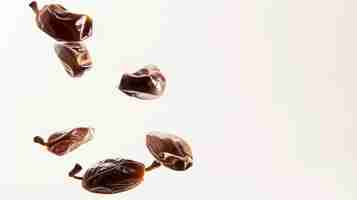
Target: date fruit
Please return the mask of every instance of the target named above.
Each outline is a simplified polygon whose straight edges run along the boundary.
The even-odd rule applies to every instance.
[[[36,1],[32,1],[29,5],[32,9],[36,15],[36,23],[39,29],[40,29],[54,39],[58,41],[72,42],[75,41],[82,41],[92,36],[92,19],[88,15],[73,13],[65,9],[62,5],[58,4],[52,4],[46,5],[41,9],[39,9]]]
[[[72,77],[80,77],[87,71],[92,68],[92,61],[89,53],[84,43],[78,42],[67,42],[65,43],[56,43],[55,46],[55,51],[58,57],[61,61],[67,73]]]
[[[108,159],[101,161],[97,163],[86,171],[82,178],[75,175],[82,171],[82,167],[78,164],[69,172],[69,176],[73,178],[78,179],[82,181],[82,187],[90,192],[104,194],[112,194],[124,192],[132,189],[139,185],[144,179],[145,170],[145,166],[141,163],[136,161],[125,159],[118,158],[114,159]]]
[[[152,162],[154,163],[145,170],[149,171],[158,167],[162,164],[163,165],[173,170],[179,171],[183,171],[189,169],[193,164],[193,159],[192,152],[191,148],[188,143],[181,138],[175,135],[171,134],[165,134],[158,132],[152,132],[146,135],[146,145],[149,150],[156,160],[156,161]]]
[[[93,138],[94,129],[93,128],[83,127],[78,127],[68,131],[57,132],[50,135],[46,143],[44,139],[39,136],[34,137],[34,142],[46,146],[48,151],[58,156],[62,156],[76,149],[83,144],[87,143],[89,141]]]
[[[135,97],[139,99],[146,100],[150,100],[158,98],[163,95],[166,85],[166,80],[162,73],[160,72],[159,68],[153,65],[148,65],[134,73],[126,73],[122,76],[121,81],[119,85],[119,90],[128,95],[129,96]]]

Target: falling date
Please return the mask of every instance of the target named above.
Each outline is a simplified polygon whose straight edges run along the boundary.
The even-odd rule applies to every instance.
[[[51,4],[43,6],[40,10],[36,1],[32,1],[29,5],[35,13],[36,17],[36,23],[38,28],[54,39],[58,41],[71,42],[77,41],[82,41],[92,36],[92,27],[93,25],[92,18],[87,15],[70,12],[60,4]]]
[[[72,77],[81,77],[84,73],[92,68],[92,61],[89,52],[86,47],[84,43],[78,42],[71,42],[61,43],[59,42],[55,44],[55,51],[58,57],[62,63],[67,73]]]
[[[82,187],[88,191],[93,193],[108,194],[112,194],[124,192],[132,189],[136,187],[144,180],[145,168],[144,164],[133,160],[132,160],[118,158],[114,159],[108,159],[101,161],[97,163],[86,171],[82,177],[76,176],[82,169],[81,165],[77,164],[75,166],[69,173],[69,176],[82,181]]]
[[[189,144],[183,139],[177,136],[172,134],[168,134],[157,132],[152,132],[146,135],[146,145],[150,152],[156,160],[145,170],[149,171],[163,165],[173,170],[180,171],[184,171],[192,167],[193,163],[193,157],[191,148]]]
[[[148,65],[133,73],[127,73],[122,76],[119,86],[119,90],[129,96],[135,97],[139,99],[145,100],[149,100],[156,99],[163,95],[164,91],[166,87],[166,79],[161,72],[157,66],[153,65]]]
[[[58,156],[62,156],[66,154],[71,152],[89,141],[93,138],[94,129],[93,128],[85,127],[78,127],[68,131],[64,131],[58,132],[51,134],[48,138],[46,143],[43,138],[39,136],[34,137],[33,141],[46,147],[48,151]]]

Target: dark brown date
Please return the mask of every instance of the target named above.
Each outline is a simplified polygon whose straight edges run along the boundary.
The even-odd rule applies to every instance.
[[[55,46],[55,51],[58,57],[61,61],[67,73],[72,77],[80,77],[87,71],[92,68],[92,61],[89,53],[84,43],[78,42],[68,42],[66,43],[56,43]]]
[[[36,1],[32,1],[29,5],[33,10],[36,15],[36,22],[38,27],[44,32],[50,36],[54,39],[58,41],[72,42],[75,41],[82,41],[92,36],[92,20],[89,16],[82,14],[73,13],[66,10],[62,5],[56,4],[52,4],[46,5],[41,9],[39,9]]]
[[[91,140],[93,136],[94,130],[93,128],[82,127],[78,127],[68,131],[57,132],[50,135],[46,142],[45,143],[44,139],[39,136],[34,137],[34,142],[43,145],[47,147],[48,151],[58,156],[62,156],[76,149],[83,144],[84,144]]]
[[[148,65],[134,73],[127,73],[122,76],[121,81],[119,85],[119,90],[128,95],[129,96],[135,97],[139,99],[146,100],[150,100],[158,98],[163,95],[166,85],[166,79],[157,67],[153,65]]]
[[[82,187],[88,191],[95,193],[108,194],[112,194],[124,192],[132,189],[139,185],[144,179],[145,170],[145,166],[141,163],[136,161],[124,159],[116,158],[118,159],[108,159],[101,161],[97,163],[86,171],[82,178],[75,175],[80,172],[82,168],[79,164],[76,164],[74,168],[69,172],[69,176],[76,179],[82,180]]]
[[[189,169],[193,164],[193,159],[192,152],[191,148],[188,143],[181,138],[175,135],[169,134],[165,134],[157,132],[152,132],[146,135],[146,145],[150,152],[155,157],[156,161],[154,161],[152,165],[147,168],[146,171],[149,171],[158,167],[162,164],[163,165],[171,169],[178,171],[183,171]]]

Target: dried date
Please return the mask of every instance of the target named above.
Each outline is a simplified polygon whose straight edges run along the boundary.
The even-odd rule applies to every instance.
[[[82,181],[82,187],[90,192],[104,194],[112,194],[124,192],[132,189],[136,187],[144,180],[145,168],[144,164],[136,161],[125,159],[118,158],[114,159],[108,159],[101,161],[97,163],[86,171],[82,178],[76,175],[82,170],[82,167],[78,164],[69,172],[69,176],[73,178],[78,179]]]
[[[29,5],[32,9],[36,15],[36,23],[39,29],[40,29],[55,40],[60,41],[70,42],[77,41],[82,41],[92,36],[92,29],[93,23],[91,18],[87,15],[70,12],[61,5],[59,4],[51,4],[43,6],[40,10],[36,1],[32,1]]]
[[[62,156],[76,149],[83,144],[87,143],[89,141],[93,138],[94,129],[93,128],[83,127],[78,127],[68,131],[57,132],[50,135],[46,142],[45,143],[44,139],[39,136],[34,137],[34,142],[42,145],[47,147],[48,151],[58,156]]]
[[[139,99],[145,100],[149,100],[156,99],[163,95],[166,85],[166,79],[161,72],[158,67],[153,65],[149,65],[133,73],[127,73],[122,76],[121,81],[119,85],[119,90],[129,96],[135,97]]]
[[[193,164],[193,158],[192,151],[190,145],[186,141],[179,137],[175,135],[171,134],[165,134],[158,132],[152,132],[146,135],[146,145],[149,150],[156,160],[145,171],[149,171],[163,165],[173,170],[179,171],[183,171],[189,169]]]
[[[92,61],[89,52],[86,47],[85,44],[78,42],[71,42],[67,43],[56,43],[55,46],[55,51],[58,57],[62,63],[67,73],[72,77],[81,77],[84,73],[92,68]]]

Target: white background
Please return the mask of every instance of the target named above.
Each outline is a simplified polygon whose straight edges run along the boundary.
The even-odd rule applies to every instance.
[[[296,200],[306,199],[343,200],[357,200],[357,126],[356,86],[357,42],[357,0],[205,0],[167,0],[57,1],[71,11],[86,13],[94,18],[94,36],[87,41],[95,67],[81,79],[72,79],[65,72],[53,50],[54,41],[37,28],[28,0],[2,1],[0,41],[1,73],[1,166],[1,199],[151,199],[195,199]],[[156,130],[178,134],[192,145],[195,160],[193,168],[185,172],[176,172],[161,168],[146,175],[143,184],[129,192],[107,196],[92,194],[82,189],[79,181],[67,177],[68,172],[77,161],[85,168],[102,159],[119,156],[134,159],[150,165],[152,158],[144,144],[145,132]],[[122,73],[135,71],[146,64],[157,64],[168,79],[165,96],[155,101],[140,101],[126,96],[116,89]],[[39,145],[32,143],[33,136],[40,135],[46,138],[52,132],[86,124],[96,128],[95,139],[69,155],[59,158],[47,152]],[[56,1],[38,1],[41,5]]]

